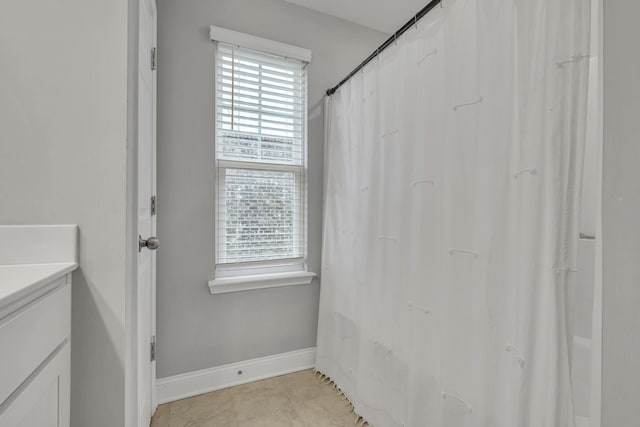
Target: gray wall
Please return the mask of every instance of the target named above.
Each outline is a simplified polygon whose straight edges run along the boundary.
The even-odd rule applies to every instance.
[[[80,269],[73,274],[71,404],[72,425],[76,427],[111,427],[124,425],[125,283],[125,196],[127,132],[127,1],[75,0],[48,2],[26,2],[22,0],[3,0],[0,22],[0,224],[80,224]]]
[[[278,0],[159,0],[158,69],[158,232],[163,247],[158,252],[157,297],[157,374],[162,377],[264,356],[315,346],[319,288],[317,279],[309,286],[299,286],[217,295],[210,295],[207,285],[213,274],[214,260],[214,44],[208,39],[208,26],[215,25],[307,48],[313,50],[313,61],[309,69],[309,268],[318,274],[320,269],[323,135],[322,96],[327,88],[339,80],[386,38],[385,34]]]
[[[603,276],[603,404],[602,427],[638,427],[638,407],[640,392],[640,227],[638,223],[640,211],[640,59],[637,54],[637,42],[640,38],[640,29],[637,19],[640,14],[640,3],[635,1],[612,1],[604,0],[604,165],[603,188]]]

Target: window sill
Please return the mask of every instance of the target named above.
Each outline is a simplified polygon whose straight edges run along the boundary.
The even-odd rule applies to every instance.
[[[301,271],[291,272],[266,274],[247,276],[241,276],[215,279],[208,282],[208,284],[211,294],[218,294],[245,291],[250,290],[310,284],[313,278],[317,275],[312,272]]]

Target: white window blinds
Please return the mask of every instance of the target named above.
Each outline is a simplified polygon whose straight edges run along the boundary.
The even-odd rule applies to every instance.
[[[306,187],[305,183],[306,143],[306,76],[304,63],[218,42],[217,47],[216,70],[216,152],[217,174],[216,233],[216,261],[217,265],[239,263],[260,263],[278,261],[303,261],[306,243]]]

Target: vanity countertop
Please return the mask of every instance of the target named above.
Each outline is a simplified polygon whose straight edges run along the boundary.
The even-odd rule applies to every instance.
[[[0,265],[0,307],[6,306],[28,295],[36,292],[44,286],[58,279],[75,270],[78,265],[74,262],[66,263],[23,264],[13,265]]]
[[[77,244],[78,230],[76,225],[56,225],[52,226],[0,226],[0,310],[30,295],[38,295],[46,286],[70,273],[78,267],[77,258]]]

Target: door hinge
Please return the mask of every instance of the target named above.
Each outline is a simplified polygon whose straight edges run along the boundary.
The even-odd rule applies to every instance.
[[[156,215],[157,213],[157,201],[156,196],[152,196],[151,199],[151,215]]]
[[[150,358],[151,362],[155,361],[156,359],[156,337],[154,336],[151,337],[150,350]]]
[[[156,70],[157,66],[157,51],[156,47],[153,47],[151,50],[151,70]]]

